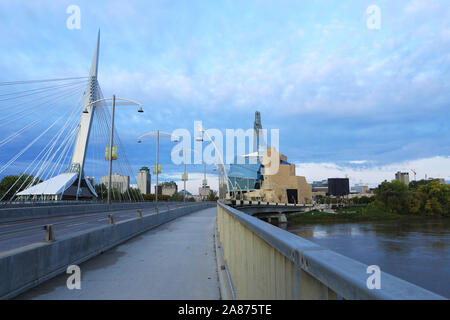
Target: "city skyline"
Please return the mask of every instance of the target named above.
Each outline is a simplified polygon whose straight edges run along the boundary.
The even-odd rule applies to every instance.
[[[71,30],[66,27],[68,1],[57,2],[23,3],[4,1],[0,4],[0,27],[7,32],[1,45],[4,54],[0,66],[3,81],[75,76],[87,76],[97,29],[102,30],[99,72],[99,79],[106,96],[115,93],[142,101],[146,111],[143,116],[117,112],[117,127],[135,173],[141,166],[154,164],[154,141],[145,142],[149,151],[144,152],[135,144],[137,136],[154,129],[163,129],[170,132],[178,128],[192,128],[192,121],[203,120],[205,127],[221,129],[251,128],[254,110],[261,111],[263,127],[280,129],[280,150],[296,164],[297,174],[305,175],[308,181],[349,175],[352,184],[362,181],[372,186],[386,179],[391,180],[396,171],[416,170],[418,179],[428,176],[450,180],[450,157],[448,116],[449,86],[448,68],[441,68],[450,62],[450,13],[445,1],[406,1],[374,1],[381,9],[382,24],[379,30],[368,30],[366,9],[373,2],[365,1],[338,3],[319,1],[303,4],[295,2],[249,1],[245,3],[220,1],[209,3],[194,1],[189,3],[139,2],[76,2],[81,11],[81,29]],[[170,163],[171,143],[161,144],[162,179],[180,180],[183,169]],[[188,181],[188,191],[196,190],[201,183],[202,168],[187,167],[191,177],[200,176],[194,181]],[[5,163],[15,151],[15,146],[7,147],[0,160]],[[20,159],[13,169],[18,172],[26,166],[28,159]],[[21,139],[27,140],[38,132],[32,130],[22,134]],[[5,135],[10,128],[0,128],[0,133]],[[10,28],[19,22],[21,28]]]

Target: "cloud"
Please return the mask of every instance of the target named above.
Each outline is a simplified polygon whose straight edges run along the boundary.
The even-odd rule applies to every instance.
[[[261,110],[263,127],[280,129],[281,143],[289,158],[304,163],[317,163],[326,170],[369,168],[376,162],[381,166],[411,161],[415,158],[429,159],[450,154],[448,116],[448,106],[450,99],[450,12],[447,0],[385,2],[382,7],[382,28],[377,32],[366,29],[364,5],[357,1],[346,3],[326,1],[304,2],[242,1],[230,6],[228,1],[190,1],[188,5],[181,2],[141,2],[79,1],[82,14],[82,30],[70,31],[65,28],[66,4],[52,1],[32,2],[3,1],[0,5],[0,28],[7,30],[0,45],[3,54],[0,69],[3,81],[14,80],[87,75],[98,28],[102,30],[99,80],[105,96],[114,94],[144,103],[144,114],[131,114],[121,109],[117,111],[117,126],[134,168],[154,160],[153,148],[134,147],[137,135],[157,129],[168,131],[180,127],[192,128],[193,120],[203,120],[206,127],[225,128],[252,127],[254,110]],[[161,152],[162,162],[170,156]],[[23,136],[24,142],[33,136]]]
[[[420,0],[412,0],[405,6],[404,11],[409,14],[422,13],[426,11],[433,10],[439,7],[439,1],[433,0],[424,1]]]
[[[417,179],[424,179],[426,174],[428,178],[443,178],[450,181],[450,157],[445,157],[437,156],[437,157],[418,159],[378,166],[374,165],[370,166],[348,166],[344,164],[340,165],[335,163],[296,163],[296,174],[301,175],[306,177],[307,181],[311,182],[335,177],[342,178],[348,176],[352,185],[358,183],[362,182],[372,187],[376,187],[380,183],[385,180],[390,181],[394,179],[397,171],[410,172],[410,181],[414,179],[411,169],[417,171]]]
[[[367,163],[367,160],[352,160],[354,161],[349,161],[350,164],[363,164]]]

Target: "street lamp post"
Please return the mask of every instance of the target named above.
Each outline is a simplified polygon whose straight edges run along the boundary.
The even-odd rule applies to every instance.
[[[156,137],[156,171],[156,176],[155,197],[155,201],[157,204],[158,200],[158,186],[159,182],[158,178],[159,172],[159,140],[160,136],[163,137],[172,137],[173,139],[172,141],[176,142],[178,141],[178,137],[169,133],[161,131],[158,128],[158,130],[151,132],[145,134],[139,137],[138,138],[138,143],[140,143],[142,138],[152,137]]]
[[[158,186],[159,180],[158,182],[159,170],[159,130],[157,130],[156,147],[156,180],[155,197],[155,201],[156,205],[158,201]]]
[[[113,95],[112,99],[112,103],[111,124],[110,139],[109,154],[109,158],[108,183],[108,190],[107,203],[110,204],[111,200],[112,179],[112,156],[114,133],[114,126],[115,106],[115,95]]]
[[[200,123],[199,122],[198,128],[200,133],[205,134],[206,136],[213,146],[218,156],[221,165],[223,170],[223,173],[225,177],[225,182],[227,189],[227,195],[231,195],[230,190],[229,183],[229,179],[227,174],[225,165],[223,161],[222,155],[220,151],[215,144],[213,139],[209,136],[208,132],[204,129]],[[198,136],[197,141],[203,141],[203,137],[199,137]],[[219,183],[219,197],[220,195],[220,181]]]
[[[122,105],[135,105],[139,106],[138,112],[142,113],[143,111],[141,103],[129,99],[117,98],[114,94],[111,98],[105,98],[99,99],[88,104],[83,111],[83,113],[88,113],[87,108],[90,105],[98,104],[110,100],[112,101],[111,126],[110,131],[109,158],[108,181],[108,189],[107,204],[111,203],[112,176],[112,151],[114,140],[114,122],[115,114],[116,100],[120,101]],[[76,198],[78,201],[78,195],[80,187],[81,177],[81,171],[79,177],[77,193]]]
[[[183,148],[184,158],[184,178],[183,176],[184,185],[183,202],[185,202],[186,198],[186,153],[184,149]]]
[[[184,164],[184,173],[183,177],[184,187],[183,198],[183,202],[185,202],[186,198],[186,184],[187,178],[186,173],[186,149],[184,148],[183,147]],[[198,153],[198,152],[189,148],[187,151],[191,152]]]

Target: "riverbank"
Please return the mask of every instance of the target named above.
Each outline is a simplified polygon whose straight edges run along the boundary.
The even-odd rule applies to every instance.
[[[391,220],[395,220],[405,218],[405,215],[401,215],[383,212],[368,212],[363,206],[358,208],[353,208],[337,210],[337,213],[333,213],[323,212],[316,210],[308,212],[302,212],[290,215],[288,215],[288,222],[304,223],[327,222],[351,222],[372,221]],[[407,216],[413,218],[420,217],[418,216]]]

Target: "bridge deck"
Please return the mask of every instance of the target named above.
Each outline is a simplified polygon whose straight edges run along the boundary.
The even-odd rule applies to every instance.
[[[69,290],[66,286],[66,282],[69,275],[63,274],[17,297],[17,299],[220,299],[213,237],[215,225],[216,208],[209,208],[181,217],[145,233],[116,247],[80,265],[81,271],[81,290]]]
[[[109,223],[108,214],[113,214],[116,222],[137,217],[137,209],[131,209],[129,210],[122,210],[71,215],[45,218],[30,219],[12,222],[0,223],[0,252],[4,252],[34,243],[43,241],[45,238],[45,233],[42,227],[48,224],[53,224],[55,237],[58,238],[62,235],[66,235],[77,232],[104,225]],[[155,208],[146,208],[141,210],[144,215],[151,214],[155,214]],[[160,213],[167,211],[167,205],[160,205]],[[20,231],[29,229],[27,231]]]

